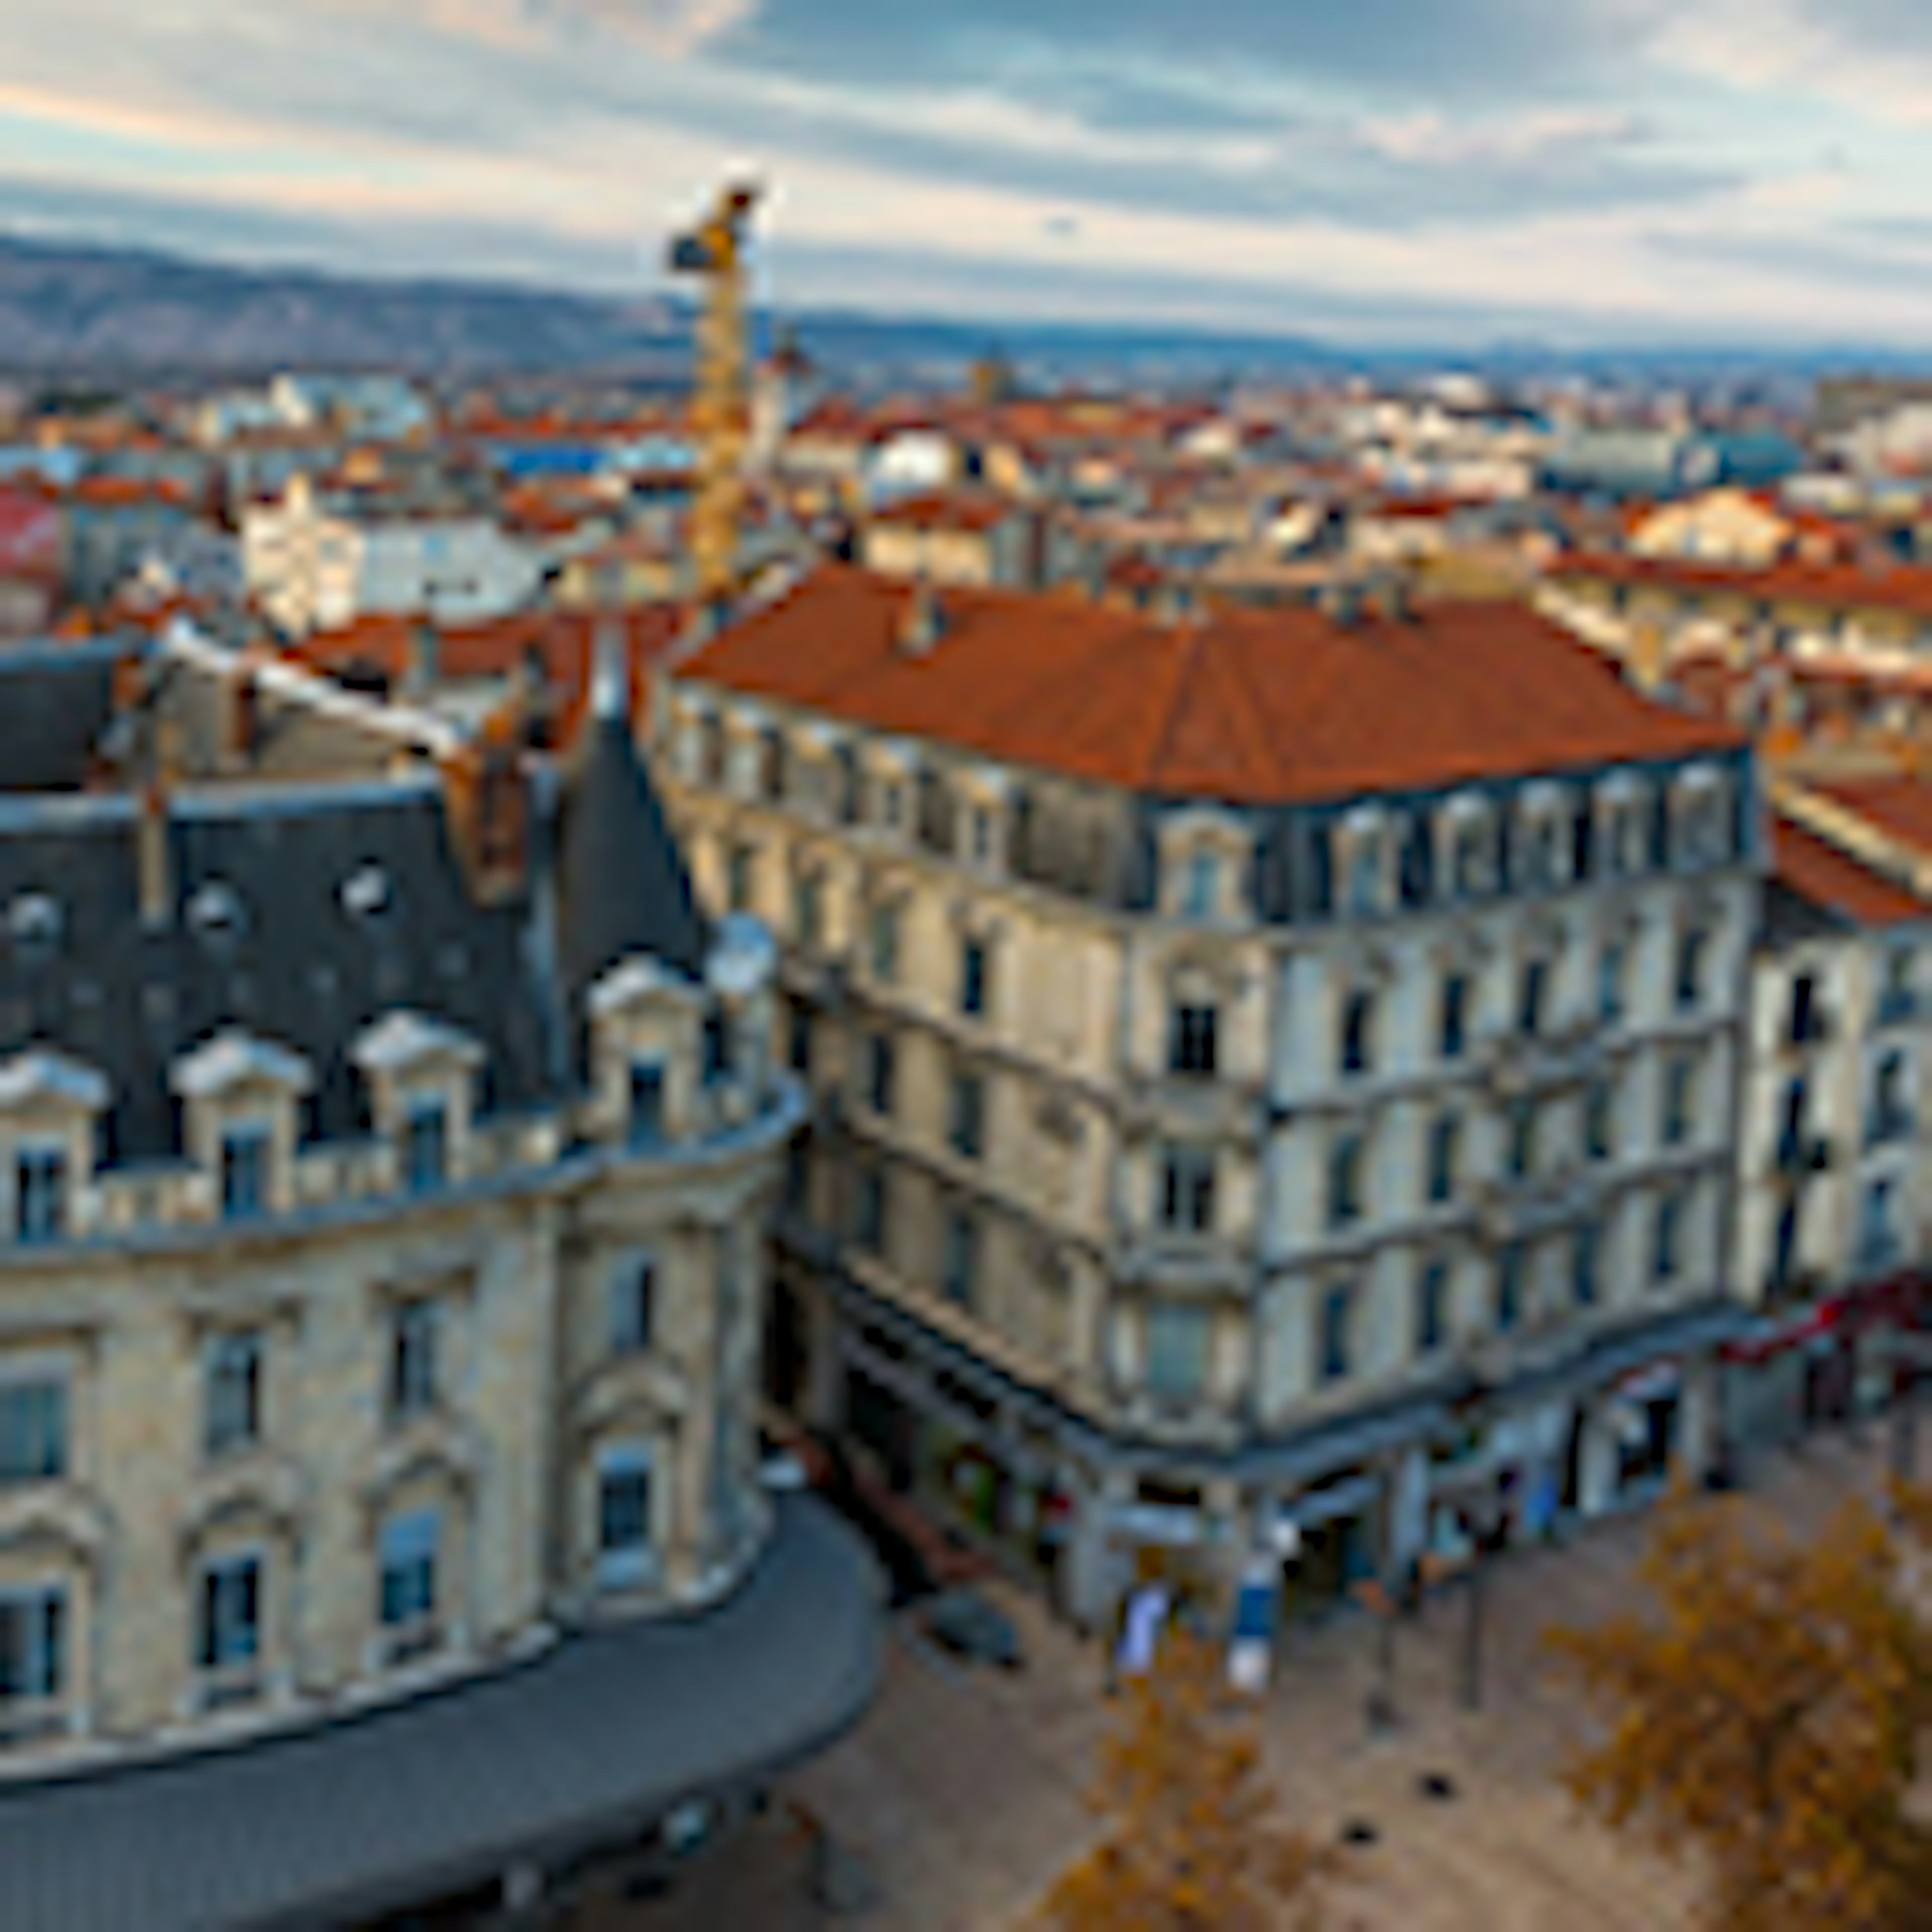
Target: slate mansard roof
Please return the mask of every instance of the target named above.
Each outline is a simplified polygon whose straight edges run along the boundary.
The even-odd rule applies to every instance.
[[[1346,624],[1312,608],[1216,615],[1174,626],[1066,596],[949,588],[939,596],[940,633],[928,649],[908,650],[902,642],[914,586],[847,567],[827,565],[682,662],[677,675],[896,735],[930,739],[1012,764],[1158,796],[1207,798],[1235,804],[1312,802],[1528,773],[1739,750],[1748,740],[1734,726],[1671,709],[1639,695],[1602,658],[1522,605],[1498,602],[1424,604],[1406,616],[1369,608]]]
[[[110,1082],[106,1156],[115,1161],[164,1160],[181,1152],[172,1064],[220,1029],[238,1026],[304,1055],[316,1076],[308,1127],[325,1140],[367,1132],[363,1084],[350,1055],[357,1036],[387,1012],[412,1009],[473,1036],[484,1049],[482,1104],[516,1111],[554,1100],[581,1072],[561,1058],[591,980],[628,953],[650,953],[694,978],[702,974],[707,944],[675,847],[626,726],[599,720],[590,754],[563,776],[556,824],[534,827],[531,879],[506,896],[476,892],[454,842],[445,784],[433,767],[410,776],[192,786],[170,796],[166,830],[170,916],[146,921],[141,903],[141,800],[126,791],[12,790],[13,772],[0,770],[0,1058],[48,1045],[99,1070]],[[110,715],[77,673],[54,688],[32,658],[0,658],[0,719],[22,688],[79,744]],[[538,889],[540,872],[554,856],[562,874],[556,893]]]

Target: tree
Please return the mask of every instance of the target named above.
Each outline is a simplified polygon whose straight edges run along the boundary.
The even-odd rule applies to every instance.
[[[1846,1504],[1815,1540],[1800,1542],[1738,1501],[1673,1501],[1658,1526],[1639,1573],[1652,1600],[1648,1612],[1549,1636],[1558,1672],[1578,1686],[1601,1724],[1597,1742],[1574,1754],[1564,1778],[1573,1798],[1615,1828],[1637,1833],[1668,1856],[1700,1864],[1707,1877],[1705,1922],[1715,1932],[1906,1932],[1925,1925],[1932,1890],[1932,1828],[1913,1807],[1920,1748],[1932,1710],[1932,1628],[1915,1599],[1911,1560],[1932,1522],[1932,1498],[1900,1494],[1901,1539],[1862,1501]]]
[[[1061,1932],[1258,1932],[1293,1924],[1310,1932],[1320,1924],[1320,1897],[1333,1855],[1270,1820],[1274,1798],[1262,1771],[1256,1724],[1230,1705],[1216,1649],[1178,1630],[1164,1639],[1156,1670],[1130,1682],[1120,1718],[1102,1748],[1099,1774],[1088,1802],[1103,1823],[1100,1842],[1058,1880],[1045,1904],[1046,1922]]]

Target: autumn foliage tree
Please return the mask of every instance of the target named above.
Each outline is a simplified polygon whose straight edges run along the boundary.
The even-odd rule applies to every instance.
[[[1815,1539],[1800,1541],[1738,1500],[1675,1502],[1655,1529],[1640,1573],[1652,1600],[1646,1612],[1549,1637],[1558,1670],[1578,1686],[1600,1724],[1595,1741],[1575,1754],[1564,1780],[1574,1797],[1614,1827],[1639,1833],[1668,1856],[1693,1860],[1706,1879],[1704,1922],[1716,1932],[1917,1932],[1932,1923],[1932,1822],[1915,1792],[1932,1703],[1932,1640],[1919,1574],[1932,1522],[1932,1498],[1900,1495],[1901,1534],[1861,1501],[1847,1504]]]
[[[1156,1670],[1128,1683],[1119,1719],[1102,1744],[1099,1773],[1089,1800],[1103,1826],[1098,1844],[1059,1880],[1044,1904],[1046,1921],[1058,1932],[1276,1932],[1275,1928],[1316,1928],[1330,1855],[1271,1819],[1274,1799],[1262,1766],[1257,1727],[1251,1715],[1231,1706],[1216,1651],[1201,1640],[1177,1630],[1165,1638]]]

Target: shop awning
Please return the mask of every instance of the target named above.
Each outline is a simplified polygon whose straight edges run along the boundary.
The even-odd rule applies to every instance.
[[[854,1721],[870,1701],[880,1664],[880,1592],[874,1561],[855,1534],[814,1498],[781,1498],[776,1535],[750,1577],[724,1603],[692,1617],[651,1619],[569,1638],[536,1660],[397,1706],[258,1742],[148,1765],[74,1774],[0,1792],[0,1924],[80,1932],[186,1932],[186,1928],[339,1927],[484,1882],[520,1862],[546,1868],[634,1836],[686,1798],[728,1792],[818,1748]]]

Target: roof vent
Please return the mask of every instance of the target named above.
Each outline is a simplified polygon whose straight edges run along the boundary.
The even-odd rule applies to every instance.
[[[211,939],[230,939],[240,934],[245,922],[242,902],[232,887],[220,880],[211,880],[199,887],[188,902],[186,914],[191,928]]]
[[[44,955],[57,946],[62,938],[64,921],[61,904],[50,895],[39,891],[27,891],[16,896],[8,907],[7,920],[9,935],[14,946],[23,952]]]
[[[1337,628],[1352,628],[1358,624],[1364,614],[1364,588],[1358,582],[1336,581],[1324,586],[1318,596],[1319,608],[1329,622]]]
[[[902,617],[900,635],[901,648],[909,656],[923,656],[931,652],[945,635],[947,616],[936,589],[928,580],[922,578],[916,583]]]
[[[356,919],[368,920],[378,916],[387,910],[391,902],[391,886],[388,874],[380,866],[371,862],[358,868],[341,886],[339,897],[344,910]]]

